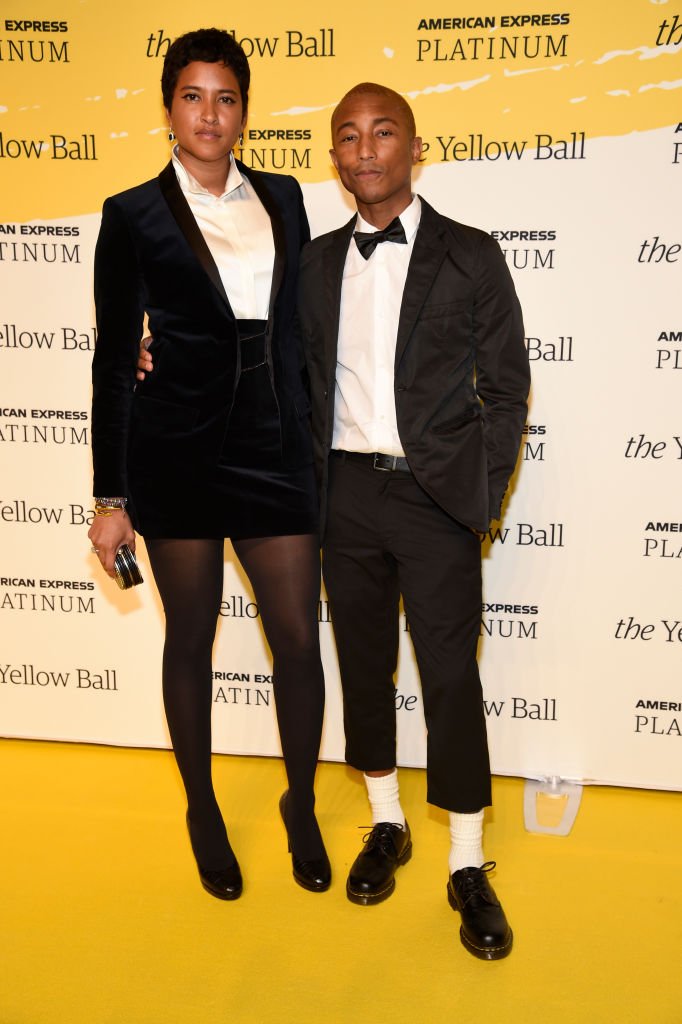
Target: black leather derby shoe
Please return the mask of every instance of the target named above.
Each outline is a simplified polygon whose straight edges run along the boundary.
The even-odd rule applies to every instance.
[[[330,863],[325,851],[321,857],[305,860],[297,857],[291,848],[291,842],[287,830],[288,850],[291,854],[293,876],[295,881],[302,887],[308,891],[315,892],[324,892],[330,888],[332,876]],[[279,806],[281,816],[286,830],[287,826],[286,817],[286,806],[288,790],[280,797]]]
[[[218,870],[205,870],[198,866],[201,883],[205,890],[215,897],[224,900],[235,900],[241,896],[243,889],[242,875],[237,861],[229,867]]]
[[[372,829],[364,838],[364,848],[353,863],[348,877],[346,889],[348,898],[351,902],[362,905],[372,905],[387,899],[395,889],[395,873],[398,867],[406,863],[412,855],[412,845],[409,827],[406,822],[404,830],[399,824],[384,822],[374,825]]]
[[[449,879],[447,889],[449,902],[452,908],[461,914],[460,938],[466,949],[479,959],[492,960],[504,958],[512,951],[513,936],[501,905],[488,881],[487,874],[495,868],[495,862],[486,862],[481,868],[469,867],[454,872]]]

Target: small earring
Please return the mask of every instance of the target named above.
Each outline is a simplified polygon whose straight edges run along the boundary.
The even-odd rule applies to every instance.
[[[172,129],[172,127],[169,127],[168,135],[168,139],[169,143],[174,141],[176,137]]]
[[[243,148],[243,133],[240,133],[238,139],[240,149],[241,148]]]

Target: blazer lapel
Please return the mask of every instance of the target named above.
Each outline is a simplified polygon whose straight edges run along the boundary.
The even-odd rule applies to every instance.
[[[445,257],[448,246],[444,231],[439,221],[439,216],[427,202],[421,198],[422,212],[409,265],[401,306],[396,348],[395,363],[396,370],[403,355],[433,280]]]
[[[224,301],[231,315],[234,316],[219,273],[218,269],[181,189],[171,162],[170,161],[158,177],[161,190],[174,218],[190,247]]]
[[[277,296],[285,276],[286,266],[286,239],[284,223],[280,209],[264,182],[262,176],[257,172],[246,168],[240,161],[236,161],[239,170],[249,181],[270,218],[272,228],[275,252],[271,290],[269,301],[269,310],[267,334],[271,337],[274,324],[274,309]]]
[[[323,255],[324,308],[329,311],[328,328],[325,335],[325,353],[329,379],[333,380],[336,368],[340,319],[340,307],[345,261],[356,223],[356,214],[348,223],[330,236],[330,241]],[[311,297],[310,301],[316,301],[316,297]]]

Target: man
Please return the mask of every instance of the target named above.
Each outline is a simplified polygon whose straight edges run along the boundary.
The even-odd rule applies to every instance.
[[[512,932],[486,876],[495,864],[485,863],[482,848],[483,808],[490,803],[490,774],[483,703],[476,658],[482,604],[480,535],[500,513],[502,499],[515,464],[527,410],[529,372],[520,307],[501,250],[488,234],[444,218],[411,191],[411,171],[422,155],[411,109],[400,95],[380,85],[365,83],[350,89],[333,112],[331,157],[343,184],[357,201],[358,216],[342,228],[317,238],[303,252],[300,282],[300,317],[311,384],[314,445],[321,499],[324,577],[331,610],[342,680],[347,761],[364,772],[374,826],[346,881],[348,899],[363,906],[381,902],[393,893],[397,868],[410,858],[413,844],[399,797],[396,762],[394,681],[399,641],[399,599],[402,594],[420,675],[427,728],[427,799],[450,812],[449,902],[461,915],[461,942],[481,959],[499,959],[511,952]]]

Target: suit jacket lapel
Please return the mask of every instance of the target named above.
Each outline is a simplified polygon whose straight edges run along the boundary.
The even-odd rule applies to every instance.
[[[397,369],[435,276],[445,257],[448,246],[445,234],[438,215],[434,209],[421,198],[422,212],[409,265],[401,306],[396,348],[395,367]]]
[[[181,189],[171,162],[170,161],[158,177],[161,190],[173,216],[190,247],[224,301],[231,315],[233,315],[218,269]]]
[[[284,224],[280,209],[265,184],[262,177],[257,171],[249,170],[240,161],[236,161],[238,169],[249,181],[270,218],[275,249],[275,256],[269,306],[268,327],[267,334],[271,337],[274,321],[274,309],[277,296],[285,276],[286,266],[286,240]]]
[[[331,234],[329,243],[323,254],[324,307],[331,312],[325,337],[325,353],[329,379],[333,381],[336,368],[340,319],[340,308],[344,269],[346,257],[356,222],[355,214],[346,225]]]

